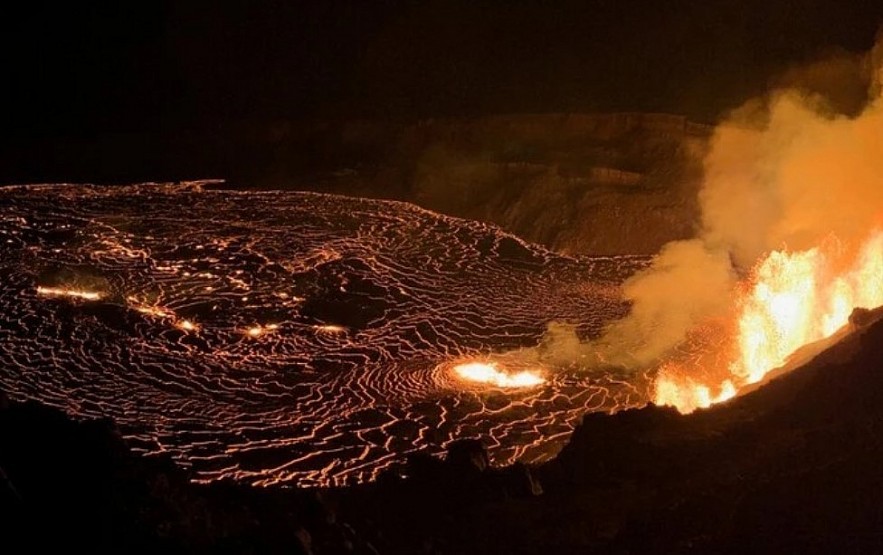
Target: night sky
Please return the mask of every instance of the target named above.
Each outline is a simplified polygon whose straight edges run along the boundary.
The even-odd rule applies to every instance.
[[[765,88],[772,77],[791,65],[837,50],[866,51],[883,19],[883,3],[878,0],[732,0],[640,2],[632,0],[488,0],[353,0],[230,2],[135,1],[112,4],[31,2],[3,8],[0,35],[6,101],[2,121],[5,145],[36,138],[85,137],[109,133],[146,133],[248,120],[379,118],[409,119],[450,115],[631,110],[681,113],[711,123],[725,110]]]

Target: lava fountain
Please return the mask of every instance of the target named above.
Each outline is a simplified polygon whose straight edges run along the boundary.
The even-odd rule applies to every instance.
[[[681,323],[677,333],[654,354],[659,367],[652,394],[654,401],[687,412],[734,397],[742,387],[762,381],[773,370],[797,362],[792,355],[803,347],[830,337],[848,324],[851,313],[858,308],[873,309],[883,305],[883,136],[882,39],[870,54],[852,61],[867,87],[866,107],[854,116],[842,115],[808,89],[781,90],[747,103],[716,128],[704,161],[705,179],[698,196],[702,218],[701,234],[690,243],[697,256],[675,260],[674,271],[661,255],[650,272],[632,281],[640,285],[658,283],[659,277],[675,273],[693,280],[676,288],[632,288],[636,315],[651,314],[648,325],[629,328],[645,331],[638,344],[651,344],[655,337]],[[714,275],[698,263],[710,259],[720,271]],[[694,331],[698,328],[714,328],[713,339]]]
[[[788,356],[801,346],[830,336],[847,323],[849,316],[855,308],[874,308],[883,304],[883,232],[875,231],[861,248],[857,257],[844,272],[836,272],[841,258],[835,241],[833,245],[794,253],[778,251],[772,253],[758,265],[753,283],[742,303],[742,310],[738,325],[738,357],[731,366],[732,373],[748,383],[757,383],[768,371],[785,363]]]
[[[733,398],[741,387],[761,381],[770,371],[785,365],[791,355],[802,346],[830,337],[848,323],[850,314],[857,308],[874,308],[883,305],[883,231],[877,229],[854,251],[832,237],[819,246],[807,250],[792,252],[785,250],[773,251],[758,263],[747,280],[737,288],[735,336],[729,348],[731,352],[726,377],[711,383],[696,380],[675,363],[663,365],[656,380],[654,396],[656,404],[670,405],[685,413]]]

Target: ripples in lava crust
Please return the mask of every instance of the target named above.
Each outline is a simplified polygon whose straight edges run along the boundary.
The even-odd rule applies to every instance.
[[[116,420],[137,451],[170,454],[202,481],[228,477],[254,484],[338,485],[367,480],[416,451],[440,453],[452,439],[484,437],[494,463],[542,461],[556,452],[582,414],[642,402],[632,386],[606,375],[589,375],[563,369],[547,372],[545,385],[513,391],[464,384],[450,371],[453,363],[536,344],[550,320],[572,321],[588,336],[625,310],[618,296],[618,283],[646,261],[630,257],[576,259],[558,256],[484,224],[443,216],[403,203],[307,193],[213,191],[195,183],[104,188],[81,186],[34,186],[0,189],[0,386],[17,399],[36,399],[84,417],[108,416]]]

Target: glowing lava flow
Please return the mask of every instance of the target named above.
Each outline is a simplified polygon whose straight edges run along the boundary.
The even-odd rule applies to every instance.
[[[67,297],[91,301],[99,300],[102,296],[102,294],[98,292],[74,289],[53,287],[45,287],[41,286],[37,288],[37,294],[42,296],[59,297]]]
[[[804,345],[829,337],[848,323],[849,317],[855,308],[874,308],[883,305],[883,232],[875,231],[863,244],[856,254],[849,256],[849,250],[833,240],[821,246],[800,252],[774,251],[757,265],[737,304],[739,308],[735,333],[734,354],[728,367],[729,376],[715,384],[707,384],[685,376],[675,365],[662,366],[656,382],[654,399],[656,403],[670,405],[685,413],[734,397],[740,387],[760,381],[772,370],[782,366],[795,351]]]
[[[143,303],[133,296],[128,296],[127,300],[132,308],[138,312],[145,315],[166,320],[170,320],[175,327],[183,331],[198,331],[198,326],[190,320],[184,319],[179,319],[177,315],[172,311],[160,306],[147,304]]]
[[[736,396],[737,390],[732,381],[728,379],[724,380],[717,388],[717,392],[713,392],[712,387],[704,384],[686,375],[675,365],[666,365],[661,368],[654,386],[654,404],[672,406],[682,413],[687,414],[699,408],[707,408],[712,405],[726,401]]]
[[[267,333],[277,330],[279,326],[276,324],[270,324],[265,326],[261,325],[257,325],[247,328],[244,333],[250,337],[255,338],[261,337]]]
[[[457,376],[464,380],[492,385],[503,388],[514,388],[531,387],[545,383],[545,379],[535,371],[523,370],[516,373],[511,373],[499,369],[495,363],[468,362],[457,365],[453,369]]]
[[[127,300],[132,308],[140,313],[157,318],[168,319],[177,319],[174,313],[160,306],[152,305],[140,302],[136,297],[128,296]]]
[[[0,188],[0,388],[16,400],[39,400],[83,418],[113,417],[136,452],[173,457],[201,481],[228,479],[250,484],[344,485],[366,481],[404,464],[413,452],[442,456],[451,442],[463,438],[487,438],[491,464],[539,463],[555,455],[585,413],[639,406],[647,401],[642,388],[606,371],[591,373],[568,367],[531,377],[516,372],[540,367],[527,361],[492,359],[503,377],[485,376],[486,382],[469,381],[452,370],[455,364],[491,360],[485,355],[535,347],[551,321],[574,322],[587,337],[598,335],[606,323],[624,316],[628,309],[615,287],[650,261],[643,257],[570,258],[524,242],[490,225],[438,215],[404,203],[304,193],[204,190],[197,184],[110,187],[54,186]]]

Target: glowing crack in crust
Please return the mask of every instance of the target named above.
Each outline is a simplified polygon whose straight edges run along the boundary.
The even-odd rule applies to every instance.
[[[81,417],[113,417],[137,452],[169,454],[202,481],[228,478],[259,485],[289,482],[305,485],[344,484],[372,479],[416,451],[439,455],[456,438],[483,438],[495,464],[544,461],[559,449],[584,413],[641,405],[647,394],[619,375],[557,368],[529,387],[475,386],[450,371],[456,362],[493,360],[489,355],[537,345],[550,320],[574,322],[585,337],[597,335],[606,323],[626,313],[617,286],[648,261],[636,257],[568,258],[523,242],[489,225],[441,216],[404,203],[304,193],[211,191],[197,184],[105,188],[60,186],[13,187],[0,190],[0,386],[15,399],[37,399]]]

